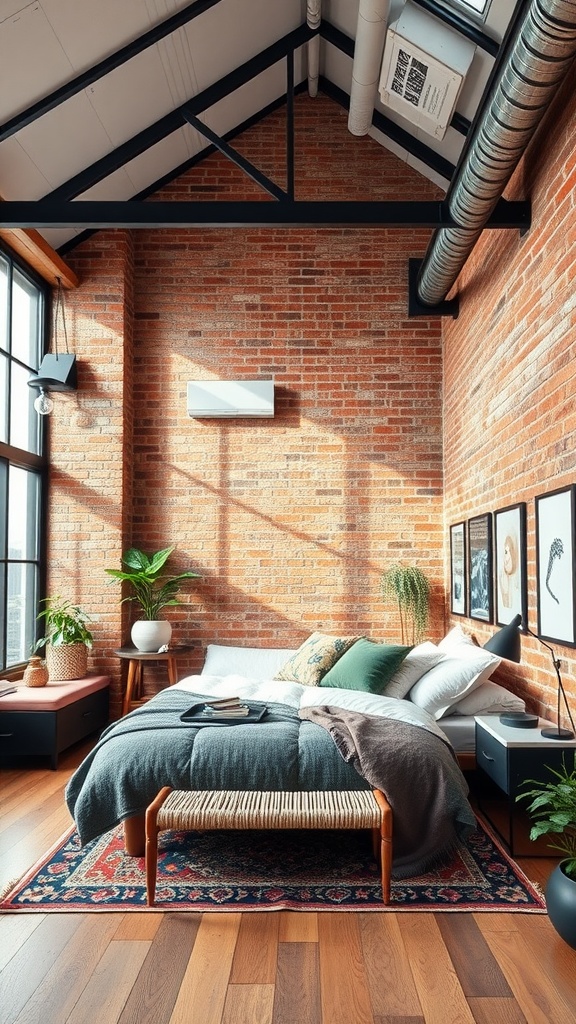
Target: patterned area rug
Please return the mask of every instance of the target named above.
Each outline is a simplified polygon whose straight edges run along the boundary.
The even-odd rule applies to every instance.
[[[251,911],[274,910],[341,911],[499,911],[546,912],[542,896],[500,846],[481,820],[465,845],[460,844],[449,861],[423,876],[392,883],[392,904],[383,906],[378,869],[372,858],[369,833],[345,831],[220,832],[200,833],[166,832],[160,836],[156,911]],[[119,911],[146,910],[144,859],[125,857],[121,827],[81,849],[76,833],[68,833],[0,902],[1,912],[24,911]]]

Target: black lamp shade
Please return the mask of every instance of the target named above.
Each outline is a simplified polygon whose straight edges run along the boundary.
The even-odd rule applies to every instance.
[[[48,353],[44,356],[37,374],[28,379],[28,386],[46,391],[62,392],[77,390],[77,371],[75,355],[66,353],[57,355]]]
[[[484,649],[504,659],[518,663],[521,661],[521,639],[519,630],[522,620],[522,616],[518,613],[510,622],[493,635],[487,643],[483,645]]]

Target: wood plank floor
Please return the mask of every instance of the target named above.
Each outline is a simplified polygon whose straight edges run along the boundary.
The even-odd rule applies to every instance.
[[[545,915],[441,913],[225,913],[1,915],[0,920],[0,1024],[219,1024],[521,1024],[569,1024],[576,1021],[576,954],[557,936]],[[71,822],[62,797],[66,780],[90,747],[85,743],[62,756],[58,771],[52,772],[43,761],[2,769],[0,816],[0,886],[17,877],[57,840]],[[544,884],[555,860],[522,858],[521,864],[530,878]]]

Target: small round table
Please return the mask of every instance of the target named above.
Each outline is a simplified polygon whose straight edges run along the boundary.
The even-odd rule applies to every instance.
[[[134,706],[143,705],[149,698],[143,697],[143,668],[145,662],[163,661],[167,663],[168,685],[174,685],[178,680],[177,664],[178,658],[187,654],[194,648],[190,644],[170,649],[166,652],[142,652],[133,647],[123,647],[114,651],[115,655],[122,659],[127,659],[129,663],[126,689],[123,701],[122,715],[126,715]]]

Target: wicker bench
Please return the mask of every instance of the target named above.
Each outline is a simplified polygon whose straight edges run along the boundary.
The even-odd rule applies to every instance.
[[[392,857],[392,810],[384,794],[379,791],[315,791],[311,792],[211,791],[178,791],[165,786],[148,807],[146,814],[146,877],[148,906],[153,906],[155,902],[159,832],[167,830],[275,829],[372,829],[374,856],[380,864],[383,900],[386,905],[390,902],[390,884]]]

